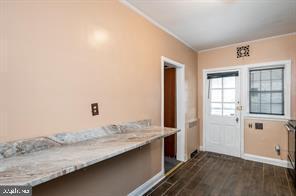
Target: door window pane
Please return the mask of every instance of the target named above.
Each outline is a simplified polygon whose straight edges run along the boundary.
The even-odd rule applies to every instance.
[[[223,109],[231,110],[235,110],[235,103],[223,103]]]
[[[220,115],[221,117],[222,113],[222,103],[211,103],[211,115]]]
[[[221,110],[213,109],[211,111],[211,115],[223,116],[222,115],[222,108]]]
[[[223,116],[227,116],[231,117],[235,115],[236,109],[235,110],[236,92],[236,76],[225,76],[227,77],[216,78],[210,79],[210,99],[209,97],[210,103],[210,115]]]
[[[222,90],[218,90],[214,89],[216,90],[211,90],[211,102],[222,102]]]
[[[235,89],[224,89],[223,92],[223,101],[226,102],[235,102]]]
[[[226,77],[224,78],[223,79],[223,88],[235,88],[235,77]]]
[[[222,78],[214,78],[216,79],[211,79],[211,88],[222,88]]]

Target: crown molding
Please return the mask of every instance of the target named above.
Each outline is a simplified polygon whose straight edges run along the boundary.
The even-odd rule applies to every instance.
[[[137,13],[142,16],[146,19],[151,23],[162,30],[175,38],[182,43],[196,52],[198,52],[195,48],[185,41],[173,33],[163,26],[147,15],[142,11],[136,7],[126,0],[120,0],[121,3]]]
[[[226,45],[213,48],[201,50],[200,50],[196,53],[202,53],[211,51],[219,49],[221,49],[234,46],[246,44],[262,41],[276,38],[284,37],[294,35],[296,35],[296,32],[292,32],[292,33],[285,34],[273,36],[268,37],[264,38],[257,39],[248,41],[240,42]]]

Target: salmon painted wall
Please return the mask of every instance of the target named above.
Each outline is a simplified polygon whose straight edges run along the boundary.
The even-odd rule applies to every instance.
[[[285,60],[292,60],[292,84],[291,95],[292,93],[291,102],[292,100],[291,109],[291,114],[292,118],[296,118],[296,63],[295,65],[296,57],[296,33],[292,34],[259,40],[252,41],[206,51],[200,52],[198,54],[198,108],[199,130],[199,143],[201,147],[203,145],[202,141],[203,135],[202,129],[203,111],[203,96],[202,75],[203,69],[207,69],[247,64],[268,62],[272,61]],[[262,147],[267,152],[260,152],[256,153],[256,151],[252,150],[252,154],[255,154],[263,156],[265,155],[275,158],[269,154],[274,153],[274,148],[268,148],[263,146],[258,142],[245,141],[245,149],[252,149],[254,148],[247,145],[254,145],[258,148]],[[236,58],[236,46],[246,45],[246,44],[250,45],[250,57]],[[281,132],[274,132],[275,136],[272,136],[272,143],[278,143],[277,138],[282,138],[285,133],[280,131]],[[259,137],[266,138],[270,138],[270,134],[268,130],[264,130]],[[283,143],[283,149],[286,150],[286,143]],[[266,139],[267,140],[260,140],[260,142],[267,142],[270,140]],[[246,141],[249,138],[251,139],[252,137],[245,137]]]
[[[97,127],[112,123],[117,123],[145,119],[152,119],[154,125],[160,125],[161,86],[160,81],[160,58],[164,56],[185,64],[186,100],[186,122],[197,118],[196,104],[197,68],[196,52],[149,22],[143,17],[116,1],[0,1],[1,48],[0,87],[1,91],[0,108],[0,141],[5,141],[53,134],[68,131],[79,131],[83,129]],[[100,115],[95,117],[91,116],[90,104],[95,102],[99,104]]]
[[[286,128],[284,127],[285,121],[263,120],[250,118],[246,118],[244,123],[245,123],[244,139],[245,141],[245,153],[250,154],[266,157],[284,160],[287,159],[288,143],[288,134]],[[255,130],[255,123],[263,123],[263,130]],[[274,150],[276,145],[279,145],[281,149],[281,153],[279,154]],[[252,124],[252,128],[247,127],[250,124]]]

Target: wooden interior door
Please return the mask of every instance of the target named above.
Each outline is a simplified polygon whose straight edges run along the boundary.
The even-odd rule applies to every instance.
[[[176,128],[176,69],[174,68],[168,68],[164,70],[164,125],[165,127],[169,127]],[[165,144],[165,156],[171,157],[175,157],[176,155],[176,134],[173,135],[165,138],[164,142]]]

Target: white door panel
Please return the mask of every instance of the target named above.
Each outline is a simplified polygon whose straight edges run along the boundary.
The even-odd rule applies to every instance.
[[[235,156],[240,156],[240,111],[236,109],[240,102],[240,80],[239,76],[232,76],[228,77],[219,78],[211,79],[207,79],[206,86],[208,95],[206,105],[206,121],[205,130],[206,141],[205,147],[207,151],[211,151]]]

